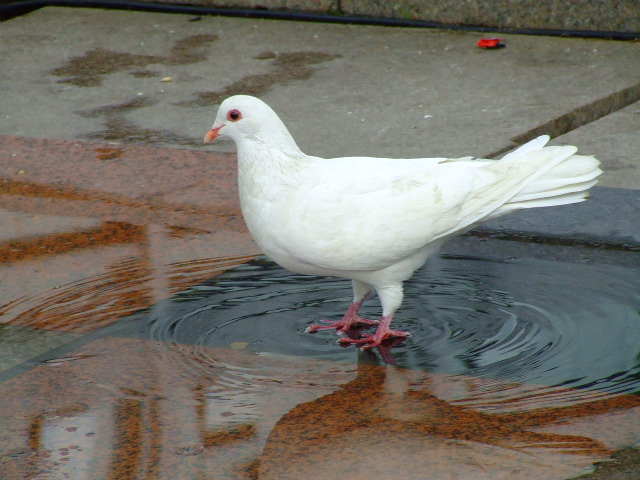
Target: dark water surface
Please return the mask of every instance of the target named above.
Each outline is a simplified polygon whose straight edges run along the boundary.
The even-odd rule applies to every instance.
[[[405,300],[394,321],[394,327],[414,333],[407,342],[393,347],[391,351],[397,366],[432,372],[488,378],[501,381],[499,391],[484,391],[477,400],[486,408],[498,408],[494,401],[509,409],[532,408],[531,402],[551,403],[556,406],[592,399],[596,396],[640,392],[640,277],[635,271],[612,265],[589,265],[532,259],[495,260],[449,255],[443,255],[433,259],[405,285]],[[301,356],[319,359],[353,361],[355,349],[338,346],[334,333],[305,334],[304,329],[310,324],[324,318],[339,319],[351,301],[350,281],[293,274],[264,259],[242,266],[211,281],[178,294],[158,312],[148,318],[146,336],[167,345],[193,345],[185,367],[205,375],[219,375],[222,367],[235,376],[234,365],[220,365],[215,358],[208,358],[204,347],[224,347],[251,351],[266,356]],[[287,371],[242,371],[245,376],[287,382]],[[380,305],[375,297],[367,302],[362,313],[369,318],[378,318]],[[537,398],[521,398],[523,382],[544,390]],[[512,397],[505,385],[518,383]],[[573,398],[565,392],[565,388],[577,389]]]

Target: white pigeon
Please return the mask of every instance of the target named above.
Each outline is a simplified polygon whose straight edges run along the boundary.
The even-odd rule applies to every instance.
[[[276,113],[260,99],[238,94],[227,99],[220,105],[215,122],[204,138],[205,144],[218,137],[232,139],[237,146],[239,194],[244,219],[256,243],[267,255],[284,268],[302,274],[334,276],[352,280],[354,299],[343,319],[326,325],[310,325],[308,333],[331,328],[343,333],[359,324],[378,325],[375,333],[358,338],[340,338],[340,342],[362,344],[363,348],[371,348],[392,337],[407,337],[410,333],[390,329],[390,324],[403,299],[403,283],[450,238],[467,231],[483,222],[520,209],[568,204],[583,201],[601,173],[598,160],[591,156],[579,156],[575,146],[545,146],[550,137],[540,136],[498,160],[463,158],[430,158],[400,159],[357,157],[325,159],[304,154]],[[380,322],[360,318],[358,311],[373,289],[377,292],[383,308]]]

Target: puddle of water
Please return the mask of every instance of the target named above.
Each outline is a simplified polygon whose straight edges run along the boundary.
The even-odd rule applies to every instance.
[[[608,265],[585,265],[530,259],[495,261],[471,257],[442,256],[432,261],[407,283],[405,302],[394,322],[394,327],[414,333],[409,340],[391,350],[397,365],[408,369],[492,379],[500,382],[498,389],[485,388],[455,400],[470,402],[479,408],[503,411],[567,405],[605,396],[640,392],[640,277],[635,271]],[[247,350],[263,356],[302,356],[322,360],[353,361],[353,350],[335,345],[336,336],[327,332],[314,335],[304,334],[304,328],[322,318],[339,318],[350,301],[350,283],[344,280],[303,276],[289,273],[266,261],[258,261],[238,268],[216,279],[178,294],[148,323],[148,337],[168,345],[192,345],[189,367],[203,374],[218,374],[221,366],[205,353],[210,346]],[[243,373],[287,383],[287,370]],[[530,389],[524,396],[521,384],[542,385],[539,396],[532,398]],[[379,308],[374,298],[362,313],[375,319]],[[567,395],[566,389],[574,389],[574,395]],[[504,386],[514,384],[513,390]]]
[[[403,472],[406,464],[429,472],[432,478],[531,478],[566,479],[620,448],[640,442],[638,423],[640,404],[632,394],[640,393],[640,276],[633,270],[611,265],[590,265],[532,259],[504,260],[444,255],[434,259],[406,285],[406,301],[397,316],[397,328],[409,330],[415,334],[406,342],[390,349],[396,366],[374,367],[380,356],[337,345],[333,333],[304,334],[305,327],[321,318],[340,318],[351,299],[349,281],[292,274],[263,259],[255,261],[178,294],[138,316],[137,331],[155,345],[155,356],[198,384],[198,398],[203,401],[209,438],[216,445],[232,440],[261,448],[260,458],[251,463],[259,473],[246,478],[335,478],[349,466],[357,479],[372,467],[366,458],[380,458],[378,475]],[[264,403],[274,392],[287,397],[287,406],[274,408]],[[373,299],[363,313],[374,318],[379,308]],[[389,447],[395,452],[413,452],[384,456]],[[439,452],[446,459],[435,461],[433,452]]]
[[[122,319],[89,340],[82,349],[59,353],[21,377],[29,389],[43,380],[49,389],[47,398],[33,398],[26,415],[11,407],[10,431],[27,436],[34,449],[24,450],[12,439],[0,440],[6,452],[4,466],[14,468],[16,480],[33,466],[58,476],[84,471],[87,478],[114,478],[131,469],[160,478],[195,478],[215,471],[218,479],[324,478],[377,478],[490,479],[567,479],[620,448],[640,442],[640,400],[632,394],[640,391],[639,327],[640,323],[640,279],[633,270],[613,265],[591,265],[533,259],[497,260],[443,254],[433,259],[406,286],[406,299],[395,326],[414,332],[408,341],[390,349],[396,365],[380,365],[379,354],[336,345],[333,333],[304,334],[305,327],[323,317],[340,318],[351,299],[349,281],[296,275],[261,259],[242,265]],[[7,405],[25,398],[21,390],[4,390]],[[70,460],[49,465],[47,452],[60,452]],[[191,272],[193,261],[172,265],[173,273]],[[365,307],[365,315],[376,317],[379,307],[374,298]],[[216,266],[206,261],[201,268]]]
[[[45,331],[25,327],[6,325],[0,324],[0,372],[4,371],[29,359],[36,356],[44,351],[49,351],[65,343],[79,338],[80,334],[71,334],[67,332]]]

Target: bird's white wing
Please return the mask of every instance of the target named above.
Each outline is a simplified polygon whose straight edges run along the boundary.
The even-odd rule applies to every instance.
[[[556,159],[553,150],[568,147],[551,147],[527,153],[526,162],[517,157],[499,161],[470,161],[465,158],[458,161],[447,161],[443,159],[418,159],[404,160],[353,158],[324,160],[317,159],[314,170],[289,210],[291,227],[288,232],[287,246],[288,254],[299,261],[337,270],[376,270],[394,264],[436,239],[465,229],[482,220],[508,201],[531,180],[561,161]],[[566,151],[561,158],[569,156],[574,151]]]
[[[302,261],[328,268],[344,270],[376,270],[397,262],[436,238],[438,233],[452,224],[459,215],[460,206],[474,188],[474,176],[466,173],[472,167],[447,163],[440,166],[438,162],[418,168],[403,162],[350,161],[348,167],[340,165],[340,159],[326,161],[318,175],[302,193],[295,206],[292,218],[297,238],[289,244],[297,249],[290,253]]]

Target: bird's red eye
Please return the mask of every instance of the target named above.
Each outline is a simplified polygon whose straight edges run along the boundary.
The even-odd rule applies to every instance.
[[[229,111],[227,115],[227,119],[230,121],[235,122],[241,119],[242,117],[241,113],[238,109],[234,109]]]

